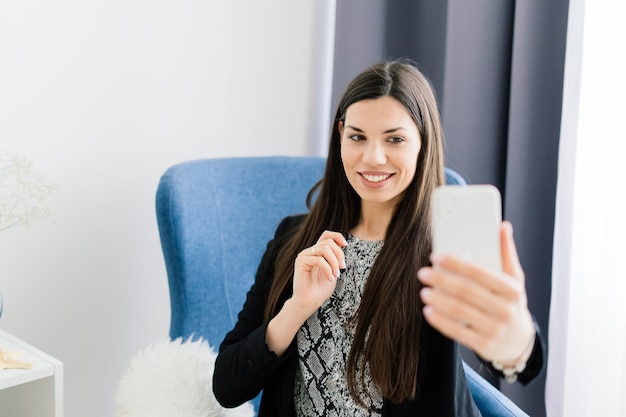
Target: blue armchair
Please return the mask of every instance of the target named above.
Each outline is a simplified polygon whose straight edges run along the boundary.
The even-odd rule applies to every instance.
[[[271,239],[280,220],[287,215],[307,212],[305,202],[308,191],[323,175],[325,159],[316,157],[256,157],[242,158],[209,159],[184,162],[171,167],[162,176],[156,193],[156,207],[159,232],[167,270],[171,303],[170,338],[202,338],[217,348],[224,336],[234,325],[267,243]],[[473,397],[484,417],[507,416],[528,416],[466,364],[465,371]],[[446,168],[446,182],[454,184],[464,183],[463,178],[453,171]]]

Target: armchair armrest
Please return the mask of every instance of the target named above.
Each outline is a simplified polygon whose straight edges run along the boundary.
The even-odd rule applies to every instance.
[[[465,362],[463,364],[467,378],[469,387],[475,402],[482,413],[483,417],[530,417],[526,413],[517,406],[512,401],[485,379],[481,376]],[[503,414],[503,409],[506,409],[507,414]]]

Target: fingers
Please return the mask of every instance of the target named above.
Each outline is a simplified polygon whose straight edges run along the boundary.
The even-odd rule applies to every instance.
[[[424,279],[420,278],[424,284],[443,288],[456,294],[463,294],[479,303],[483,303],[487,301],[484,296],[493,293],[510,300],[516,300],[519,294],[521,284],[518,280],[514,280],[507,274],[500,271],[493,271],[455,257],[439,254],[434,254],[430,257],[434,267],[425,269],[422,273]]]
[[[426,307],[424,313],[429,323],[446,335],[467,344],[471,341],[458,338],[469,336],[467,327],[471,328],[473,337],[481,336],[489,338],[493,337],[501,330],[501,326],[511,321],[517,303],[501,296],[467,278],[449,273],[440,269],[422,268],[418,273],[418,278],[426,285],[419,294]]]
[[[333,280],[339,277],[341,270],[345,268],[345,257],[342,248],[348,244],[342,234],[337,232],[325,231],[320,237],[315,245],[302,251],[298,257],[302,259],[304,270],[310,270],[314,267],[319,267],[328,280]]]
[[[500,229],[501,251],[502,264],[504,272],[518,279],[522,282],[524,282],[524,273],[519,258],[513,236],[513,229],[511,223],[507,221],[504,221]]]
[[[493,271],[449,255],[434,254],[430,257],[434,267],[424,267],[419,270],[418,277],[425,287],[420,291],[420,296],[425,306],[423,311],[425,319],[435,328],[448,337],[463,343],[484,358],[491,360],[498,360],[515,358],[527,343],[532,332],[532,318],[528,310],[524,282],[524,273],[517,253],[510,223],[504,222],[500,230],[502,271]]]
[[[428,286],[423,288],[420,293],[421,298],[425,305],[424,316],[428,323],[446,336],[467,346],[485,358],[494,358],[509,357],[508,352],[515,349],[514,341],[516,337],[521,306],[519,292],[517,297],[506,297],[489,289],[478,285],[476,281],[463,276],[456,275],[442,269],[422,268],[418,274],[421,281]],[[510,279],[511,284],[517,284],[514,280]]]
[[[508,321],[512,315],[510,303],[503,299],[483,290],[463,292],[459,287],[451,289],[443,286],[437,286],[433,287],[426,287],[421,290],[420,294],[425,304],[434,306],[448,317],[454,320],[479,327],[492,325],[497,321]]]
[[[435,328],[441,333],[451,339],[459,341],[465,345],[476,351],[479,351],[476,347],[485,343],[485,337],[477,331],[475,326],[468,321],[460,320],[454,320],[441,313],[439,310],[431,306],[426,306],[424,309],[424,316],[430,325]]]
[[[345,268],[345,260],[342,248],[348,244],[342,235],[336,232],[325,231],[320,237],[316,244],[301,251],[294,262],[293,293],[292,299],[297,307],[306,313],[307,317],[317,309],[332,296],[340,273],[340,269]]]
[[[347,246],[347,242],[342,234],[338,232],[328,231],[329,230],[325,231],[324,231],[318,240],[317,244],[319,244],[325,241],[329,240],[335,242],[338,246],[343,247]]]

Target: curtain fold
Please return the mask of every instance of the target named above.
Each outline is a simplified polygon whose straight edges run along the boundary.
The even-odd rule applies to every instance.
[[[551,325],[549,337],[552,352],[548,367],[546,404],[549,417],[626,416],[626,271],[623,260],[626,253],[626,173],[623,167],[626,144],[623,122],[624,110],[623,98],[626,94],[626,65],[616,52],[626,43],[626,5],[618,2],[571,0],[562,126],[554,244],[553,285],[550,317]]]
[[[472,183],[489,183],[499,187],[503,196],[504,217],[513,222],[518,250],[526,273],[530,307],[545,334],[549,332],[548,321],[550,302],[557,163],[559,146],[563,73],[569,0],[538,1],[486,0],[398,0],[391,2],[372,0],[342,0],[337,3],[337,13],[333,97],[340,96],[348,81],[366,65],[378,60],[405,57],[414,60],[432,81],[440,103],[446,140],[446,164],[460,172]],[[528,386],[502,384],[501,390],[533,417],[545,417],[544,393],[545,373]],[[471,352],[464,350],[464,358],[480,371],[479,363]],[[497,385],[499,381],[482,372]]]
[[[309,125],[307,131],[309,135],[307,154],[313,156],[326,156],[328,151],[329,132],[330,120],[332,111],[331,106],[333,75],[333,66],[335,35],[336,0],[316,0],[314,7],[314,18],[312,42],[312,62],[309,95],[311,97]]]

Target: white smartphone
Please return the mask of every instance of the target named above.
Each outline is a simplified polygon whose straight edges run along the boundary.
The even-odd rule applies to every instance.
[[[482,267],[498,271],[502,270],[499,232],[502,219],[501,196],[497,188],[491,185],[467,185],[463,186],[444,186],[436,188],[432,196],[432,214],[433,252],[447,253],[473,262]]]

